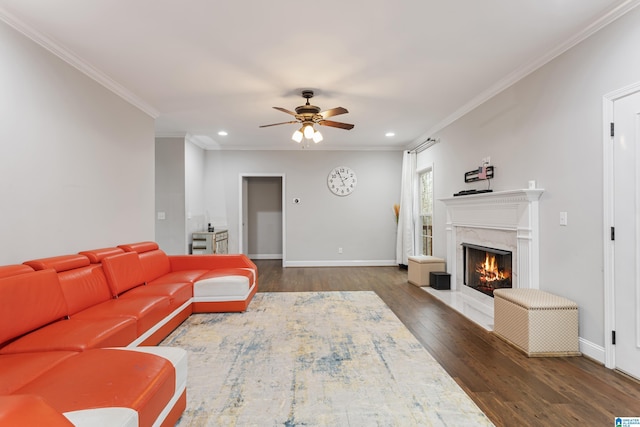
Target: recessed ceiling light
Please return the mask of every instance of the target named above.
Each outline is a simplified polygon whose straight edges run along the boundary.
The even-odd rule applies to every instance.
[[[387,137],[391,137],[395,136],[395,133],[393,132],[388,132],[384,135]]]
[[[219,131],[218,134],[220,136],[226,136],[229,134],[225,131]]]

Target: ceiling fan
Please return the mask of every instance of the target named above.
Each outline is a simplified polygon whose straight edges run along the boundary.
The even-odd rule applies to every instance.
[[[312,139],[316,143],[320,142],[323,138],[320,132],[314,129],[314,124],[333,127],[348,130],[352,129],[355,125],[328,120],[327,118],[342,114],[348,113],[348,110],[342,107],[338,107],[323,111],[318,107],[310,104],[309,99],[314,96],[313,90],[302,90],[302,97],[306,99],[306,103],[295,108],[295,112],[279,107],[272,107],[275,109],[294,116],[296,120],[260,126],[261,128],[285,124],[302,123],[302,127],[294,132],[292,139],[298,143],[302,141],[303,137],[307,139]]]

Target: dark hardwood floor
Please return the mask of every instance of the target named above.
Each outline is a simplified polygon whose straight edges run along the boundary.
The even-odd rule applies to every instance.
[[[352,291],[375,291],[406,326],[497,426],[613,426],[615,416],[640,416],[640,384],[585,357],[553,358],[529,358],[509,345],[420,289],[407,283],[407,272],[395,267],[281,268],[281,261],[255,260],[259,273],[259,292]]]

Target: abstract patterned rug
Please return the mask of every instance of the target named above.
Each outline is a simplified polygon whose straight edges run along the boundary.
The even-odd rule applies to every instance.
[[[493,425],[466,394],[422,346],[378,296],[372,292],[312,292],[308,293],[257,293],[246,313],[194,314],[160,344],[181,347],[189,352],[189,369],[187,391],[187,407],[177,426],[475,426]]]

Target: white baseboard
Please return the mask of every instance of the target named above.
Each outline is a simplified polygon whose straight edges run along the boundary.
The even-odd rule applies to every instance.
[[[379,266],[399,266],[395,260],[348,260],[344,261],[328,260],[323,261],[286,261],[283,266],[286,267],[356,267]]]
[[[582,354],[604,365],[605,361],[605,351],[604,347],[600,346],[589,341],[583,338],[579,338],[579,347]]]
[[[274,259],[283,259],[283,255],[281,254],[247,254],[247,256],[251,259],[265,260]]]

